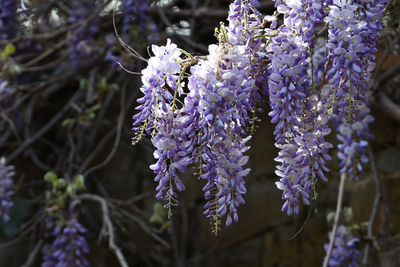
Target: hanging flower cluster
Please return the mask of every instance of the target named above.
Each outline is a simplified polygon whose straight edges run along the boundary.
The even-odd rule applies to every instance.
[[[358,238],[354,238],[351,233],[348,231],[347,227],[343,225],[339,225],[338,227],[333,249],[332,254],[329,260],[328,265],[330,267],[338,267],[342,266],[355,267],[359,266],[360,260],[360,251],[356,247],[356,243],[360,241]],[[329,243],[324,245],[325,250],[328,251]],[[329,239],[333,238],[332,237],[332,232],[329,233]]]
[[[91,17],[93,12],[96,8],[95,1],[91,0],[86,0],[80,1],[74,0],[70,2],[71,8],[68,20],[69,24],[79,24],[74,29],[71,34],[73,35],[71,39],[72,45],[69,54],[70,60],[76,65],[84,61],[81,60],[87,58],[90,54],[92,49],[88,44],[89,41],[93,40],[95,36],[99,31],[99,27],[97,21],[98,17]]]
[[[367,163],[367,140],[372,137],[369,133],[369,125],[373,120],[370,114],[368,102],[368,83],[371,71],[375,68],[374,62],[378,38],[383,27],[382,17],[387,1],[334,1],[325,20],[328,26],[328,38],[327,42],[328,56],[332,62],[331,67],[327,74],[327,78],[334,89],[334,112],[338,130],[338,138],[340,142],[338,156],[341,161],[340,166],[342,172],[346,172],[351,178],[357,177],[357,173],[362,171],[362,163]]]
[[[145,22],[147,21],[148,17],[149,5],[147,0],[124,0],[122,1],[123,21],[123,26],[122,31],[124,32],[128,32],[130,27],[133,25],[139,25],[139,29],[140,33],[144,33],[145,27]]]
[[[204,214],[213,222],[216,231],[220,228],[221,216],[226,216],[225,224],[229,225],[238,220],[237,207],[245,202],[242,195],[246,192],[243,178],[251,170],[244,167],[249,158],[243,154],[250,148],[245,143],[251,138],[246,127],[250,124],[255,106],[254,95],[257,91],[256,84],[257,74],[250,75],[254,71],[252,63],[259,63],[259,54],[265,46],[257,35],[262,36],[260,18],[253,13],[258,2],[236,1],[230,7],[228,27],[222,26],[218,33],[219,45],[209,45],[209,55],[203,57],[181,56],[182,52],[169,39],[166,46],[152,46],[154,57],[149,59],[148,67],[142,71],[142,90],[144,97],[139,100],[138,112],[134,117],[133,129],[139,134],[133,139],[136,143],[145,132],[152,137],[152,142],[157,149],[154,154],[157,161],[151,168],[157,174],[155,180],[158,184],[157,189],[157,198],[165,200],[168,208],[178,203],[177,192],[185,188],[179,176],[190,165],[195,165],[199,170],[199,175],[206,183],[203,189],[206,201]],[[182,80],[185,70],[192,64],[186,88]],[[178,99],[185,97],[183,103]]]
[[[6,40],[15,37],[17,24],[16,17],[17,13],[18,1],[16,0],[2,0],[0,3],[0,40]]]
[[[55,240],[51,244],[47,244],[42,248],[43,260],[42,267],[53,267],[76,266],[89,267],[90,265],[85,256],[89,253],[89,246],[84,236],[87,231],[79,222],[74,219],[66,222],[50,218],[45,222],[47,223],[46,227],[49,232],[47,234]]]
[[[266,16],[262,21],[256,0],[235,0],[229,7],[228,26],[222,25],[216,32],[219,43],[209,46],[209,55],[194,57],[182,50],[168,40],[166,46],[151,46],[154,56],[149,59],[147,68],[142,71],[143,97],[139,99],[138,113],[134,115],[133,129],[137,134],[134,138],[134,144],[146,134],[150,136],[156,149],[154,155],[157,161],[151,168],[156,174],[157,198],[165,201],[168,208],[178,203],[178,192],[186,189],[179,176],[190,166],[195,166],[204,182],[205,214],[213,224],[215,232],[220,228],[221,217],[225,217],[226,226],[238,220],[238,207],[245,202],[243,195],[246,191],[244,178],[251,170],[245,167],[249,157],[244,154],[250,148],[247,143],[251,136],[256,112],[268,97],[271,121],[276,125],[274,133],[277,147],[280,151],[276,160],[279,164],[276,173],[281,179],[275,184],[283,191],[284,204],[282,210],[289,215],[298,213],[301,203],[308,205],[317,198],[316,185],[318,180],[326,181],[326,161],[330,160],[329,150],[333,146],[324,139],[331,131],[329,121],[335,122],[340,143],[338,156],[341,161],[341,170],[354,178],[361,169],[361,163],[367,161],[365,150],[367,141],[370,137],[368,125],[373,119],[369,114],[367,89],[379,35],[382,26],[381,22],[386,1],[373,2],[337,0],[332,1],[300,0],[275,1],[277,12],[272,16]],[[283,24],[278,27],[277,16],[283,14]],[[322,27],[327,27],[328,33],[321,31]]]
[[[271,63],[269,70],[268,85],[271,110],[270,114],[273,123],[277,123],[275,131],[276,145],[280,150],[278,156],[275,160],[281,164],[277,166],[276,174],[282,179],[276,183],[279,189],[283,190],[283,197],[285,201],[282,210],[289,215],[298,213],[300,203],[309,204],[311,198],[316,199],[315,184],[319,179],[326,181],[325,172],[329,170],[325,167],[325,161],[330,159],[328,152],[332,145],[325,141],[324,137],[331,132],[327,124],[330,116],[322,104],[321,88],[323,84],[317,82],[313,75],[313,63],[311,59],[314,46],[312,39],[317,31],[317,27],[323,20],[328,1],[276,1],[277,12],[284,14],[284,23],[279,29],[279,34],[271,40],[271,44],[268,47]]]
[[[1,157],[0,160],[0,218],[1,216],[4,222],[8,222],[10,219],[10,209],[13,205],[13,200],[12,202],[11,197],[14,193],[12,188],[13,184],[13,179],[11,178],[15,175],[14,166],[10,165],[6,165],[6,161],[5,157]]]

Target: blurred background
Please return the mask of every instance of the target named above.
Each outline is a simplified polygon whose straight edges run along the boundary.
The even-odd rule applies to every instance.
[[[221,21],[226,22],[230,1],[220,0],[98,0],[0,0],[0,157],[4,156],[8,164],[15,166],[12,189],[12,203],[9,222],[0,220],[0,266],[43,266],[44,258],[54,244],[54,226],[78,221],[87,229],[83,235],[90,249],[87,259],[93,267],[120,266],[119,251],[130,266],[232,266],[321,266],[325,253],[323,246],[327,241],[331,226],[326,217],[335,210],[339,179],[336,156],[330,163],[329,182],[317,184],[318,199],[294,217],[281,212],[281,192],[276,188],[275,161],[278,152],[274,146],[273,127],[266,114],[258,114],[257,130],[249,151],[251,172],[246,178],[246,205],[239,207],[239,222],[223,230],[215,237],[207,219],[202,215],[204,203],[202,188],[205,184],[191,170],[182,178],[187,190],[181,193],[181,204],[174,208],[172,218],[168,219],[162,203],[156,201],[154,175],[148,166],[154,163],[152,144],[148,138],[133,146],[131,126],[137,98],[141,96],[140,72],[146,65],[151,44],[165,44],[167,38],[194,55],[207,54],[208,45],[217,42],[213,32]],[[393,0],[381,39],[371,95],[374,122],[371,129],[375,137],[371,143],[374,167],[368,166],[358,182],[346,182],[344,195],[345,217],[354,228],[353,234],[361,240],[357,245],[362,253],[368,243],[369,249],[368,266],[400,266],[400,92],[399,21],[398,2]],[[272,1],[261,1],[260,11],[264,16],[275,11]],[[373,213],[377,214],[371,236],[366,224]],[[381,196],[375,210],[373,204],[377,194]],[[336,144],[334,131],[328,141]]]

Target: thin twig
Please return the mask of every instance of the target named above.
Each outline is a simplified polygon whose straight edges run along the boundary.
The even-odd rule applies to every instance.
[[[120,248],[115,244],[114,235],[114,231],[112,222],[109,215],[109,211],[107,203],[105,199],[97,195],[89,194],[82,194],[78,196],[77,195],[77,199],[84,199],[98,202],[101,206],[103,215],[103,221],[107,229],[108,233],[108,242],[109,248],[113,251],[122,267],[129,267],[129,266]]]
[[[172,20],[173,22],[178,21],[185,19],[198,18],[196,19],[208,20],[212,19],[219,20],[225,20],[228,15],[228,11],[225,9],[217,9],[213,8],[201,7],[194,9],[185,9],[175,10],[171,8],[167,7],[162,7],[163,10],[168,18]],[[274,2],[267,2],[262,4],[257,8],[261,13],[268,14],[272,14],[274,11]],[[158,18],[158,10],[160,7],[155,6],[149,10],[149,14],[153,16]]]
[[[5,45],[8,43],[16,43],[20,41],[29,40],[39,40],[41,41],[58,37],[58,36],[63,34],[74,28],[79,26],[78,22],[77,24],[66,26],[56,31],[49,33],[44,33],[28,34],[20,35],[12,39],[8,40],[2,40],[0,41],[0,45]]]
[[[318,38],[324,35],[328,32],[328,25],[325,25],[324,27],[311,38],[311,42],[315,41]]]
[[[182,213],[182,222],[181,241],[181,259],[184,267],[186,264],[186,246],[189,230],[188,223],[188,216],[187,211],[185,205],[182,205],[182,209],[181,207]]]
[[[126,106],[130,106],[132,103],[136,98],[138,91],[136,90],[130,97],[127,102],[126,104],[125,101],[125,89],[126,91],[125,85],[121,91],[121,96],[120,107],[121,105],[120,113],[117,124],[117,131],[113,146],[111,150],[108,154],[104,161],[92,167],[84,172],[84,176],[88,175],[94,171],[99,169],[107,165],[111,160],[115,154],[117,150],[118,146],[120,142],[123,124],[126,110],[125,109]],[[78,173],[81,173],[83,170],[82,166]]]
[[[177,240],[177,234],[175,228],[175,223],[173,219],[171,221],[171,226],[169,227],[169,231],[171,238],[172,242],[172,246],[174,254],[175,262],[176,267],[184,267],[184,260],[182,257],[181,248],[179,248]]]
[[[336,236],[338,224],[339,224],[340,215],[344,191],[344,187],[346,178],[346,173],[341,173],[337,202],[336,211],[333,228],[331,233],[329,246],[328,249],[327,254],[324,260],[323,267],[327,267],[332,253]]]
[[[154,239],[160,243],[165,247],[168,249],[172,248],[171,247],[166,241],[161,238],[155,233],[154,233],[148,225],[142,220],[136,216],[124,210],[121,210],[120,213],[130,219],[138,223],[141,228]]]
[[[7,161],[10,162],[14,159],[28,147],[37,140],[44,134],[52,128],[64,115],[68,110],[71,104],[75,101],[78,96],[80,91],[77,91],[70,99],[67,103],[50,121],[43,127],[32,136],[28,139],[9,156],[7,157]]]
[[[208,51],[207,47],[199,43],[197,43],[193,41],[189,38],[187,38],[184,36],[177,34],[176,35],[177,37],[188,44],[189,45],[200,50],[204,52],[206,52]],[[169,20],[165,14],[163,9],[159,8],[158,9],[159,15],[164,24],[172,28],[172,24]]]
[[[89,141],[86,152],[93,151],[93,145],[96,140],[97,134],[99,133],[99,129],[103,121],[107,111],[113,99],[115,90],[111,90],[107,95],[105,99],[102,103],[102,107],[99,112],[96,116],[96,120],[95,125],[89,136]],[[96,148],[98,144],[96,141]]]
[[[33,65],[39,62],[50,55],[54,52],[57,51],[66,44],[67,44],[72,37],[77,35],[83,31],[89,24],[89,22],[93,20],[100,12],[104,10],[104,8],[108,5],[108,1],[102,5],[85,20],[81,22],[78,23],[80,26],[77,30],[72,33],[69,37],[61,41],[48,49],[42,54],[28,62],[22,65],[25,67],[28,67]]]
[[[370,145],[368,147],[368,151],[371,164],[371,168],[373,173],[374,180],[376,187],[376,194],[371,213],[369,221],[368,220],[367,235],[370,237],[374,237],[373,234],[373,228],[376,217],[376,216],[380,201],[382,197],[382,187],[380,179],[378,172],[376,168],[373,152]],[[362,263],[365,266],[367,266],[369,253],[370,243],[367,243],[365,247]]]
[[[114,32],[119,42],[126,51],[135,58],[141,60],[145,62],[149,61],[148,60],[141,56],[138,52],[123,41],[120,37],[116,27],[115,16],[115,14],[116,6],[119,1],[115,1],[115,3],[113,9],[112,17],[113,25]]]
[[[311,215],[312,209],[312,207],[309,207],[309,210],[306,218],[299,230],[291,237],[287,240],[292,240],[298,236],[303,230],[305,226],[309,220]]]
[[[110,152],[107,156],[102,163],[96,165],[85,171],[84,173],[85,177],[94,171],[106,166],[113,157],[117,149],[120,142],[122,125],[124,120],[125,110],[125,89],[124,87],[121,91],[120,104],[120,114],[118,120],[117,127],[117,131],[113,146]]]
[[[20,242],[24,239],[25,240],[29,240],[30,238],[23,238],[25,237],[34,230],[37,225],[43,220],[44,216],[44,212],[39,212],[36,214],[19,228],[19,232],[18,237],[15,238],[7,242],[1,243],[0,244],[0,249],[1,249],[8,246],[14,245]]]
[[[117,130],[118,129],[114,128],[111,130],[101,139],[96,147],[91,154],[87,156],[86,160],[84,162],[80,167],[77,173],[82,173],[89,165],[94,158],[102,151],[105,146],[111,139]]]
[[[378,95],[377,100],[374,104],[380,109],[384,112],[390,117],[398,122],[400,122],[400,106],[393,102],[386,94],[382,92],[382,93]]]
[[[24,128],[24,136],[25,140],[29,139],[31,135],[30,130],[30,124],[32,121],[33,111],[34,111],[33,107],[35,103],[35,98],[33,98],[30,102],[28,107],[25,113],[25,120],[26,124]],[[53,169],[42,162],[38,157],[35,150],[30,147],[29,147],[27,152],[34,163],[40,168],[46,171],[49,171]]]
[[[377,79],[380,83],[384,83],[386,82],[395,76],[399,74],[400,67],[400,63],[398,63],[377,77]]]
[[[36,258],[43,244],[43,240],[41,239],[36,245],[33,250],[30,254],[27,260],[21,267],[28,267],[33,265]]]

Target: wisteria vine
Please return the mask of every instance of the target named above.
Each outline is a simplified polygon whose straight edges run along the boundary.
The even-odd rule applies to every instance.
[[[373,119],[370,114],[367,89],[374,63],[379,34],[383,27],[382,18],[387,1],[348,1],[344,0],[324,1],[307,0],[275,1],[276,11],[273,16],[262,17],[257,9],[259,2],[255,0],[235,0],[229,7],[228,26],[221,25],[216,31],[218,43],[209,46],[209,55],[195,57],[180,49],[168,39],[167,46],[152,46],[153,57],[149,59],[147,68],[142,71],[142,91],[144,95],[139,101],[138,112],[133,118],[134,144],[147,134],[156,148],[154,155],[158,162],[150,167],[156,173],[157,198],[166,201],[167,209],[178,203],[178,192],[186,189],[178,172],[184,173],[188,166],[197,166],[199,177],[207,183],[203,187],[205,202],[204,213],[214,225],[214,231],[219,231],[223,215],[227,226],[238,219],[237,207],[245,202],[243,195],[246,191],[244,178],[251,170],[245,167],[249,157],[244,154],[251,146],[247,143],[254,129],[255,116],[261,105],[269,104],[271,122],[277,125],[274,132],[277,147],[280,151],[276,160],[278,164],[276,174],[280,179],[276,184],[283,193],[284,204],[282,210],[289,215],[298,214],[301,204],[308,205],[317,198],[316,185],[319,180],[326,181],[326,162],[331,159],[329,150],[334,146],[324,139],[331,131],[332,123],[336,125],[341,172],[346,172],[350,178],[356,177],[368,159],[365,154],[370,134],[368,125]],[[283,15],[283,23],[279,26],[277,22],[279,15]]]

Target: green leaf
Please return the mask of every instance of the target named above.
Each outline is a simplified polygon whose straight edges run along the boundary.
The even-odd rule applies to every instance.
[[[22,71],[20,66],[15,64],[13,64],[9,69],[10,74],[15,75],[22,73],[20,72]]]
[[[84,176],[80,174],[81,175],[76,176],[75,181],[74,181],[76,186],[78,190],[82,190],[85,189],[84,178]]]
[[[66,193],[70,196],[75,195],[76,191],[77,188],[75,184],[70,184],[67,186]]]
[[[74,124],[76,121],[76,119],[69,118],[71,119],[66,119],[62,122],[61,126],[64,127]]]
[[[165,211],[163,207],[162,203],[158,202],[156,202],[153,207],[154,213],[162,214],[166,212]]]
[[[156,214],[154,214],[150,217],[149,222],[153,224],[157,223],[159,224],[163,224],[164,220],[163,219],[160,215],[155,213]]]
[[[101,105],[99,104],[97,104],[93,106],[89,109],[89,112],[94,112],[100,109],[101,107]]]
[[[119,90],[119,85],[115,83],[111,83],[113,84],[110,84],[109,88],[112,90],[117,91]]]
[[[44,177],[44,180],[48,182],[50,182],[54,184],[57,180],[58,178],[56,174],[54,172],[50,171],[51,172],[47,172]]]
[[[66,180],[63,178],[59,178],[61,179],[58,179],[57,183],[57,187],[60,188],[62,188],[66,186],[67,184]]]
[[[171,226],[171,221],[165,221],[161,227],[161,231],[163,231],[167,229]]]
[[[10,55],[14,54],[16,50],[16,47],[12,44],[8,43],[10,44],[7,44],[4,51],[7,56]]]
[[[330,212],[329,214],[328,212],[327,219],[328,224],[329,222],[334,220],[336,213],[334,212]]]
[[[369,224],[369,222],[367,221],[364,222],[359,225],[363,228],[367,228]]]
[[[104,86],[104,88],[107,84],[106,76],[105,78],[104,76],[100,79],[99,84],[100,86]]]
[[[351,207],[345,207],[344,209],[344,213],[346,222],[351,222],[353,217],[353,212]]]
[[[163,224],[166,220],[167,215],[165,210],[161,202],[155,202],[153,208],[153,213],[150,218],[149,221],[151,223],[156,223]]]
[[[83,89],[87,87],[89,83],[87,79],[80,79],[80,88]]]
[[[62,195],[58,197],[57,201],[58,205],[58,209],[62,209],[64,206],[67,200],[67,195]]]
[[[88,114],[88,118],[91,120],[95,118],[96,116],[95,112],[89,112]]]

